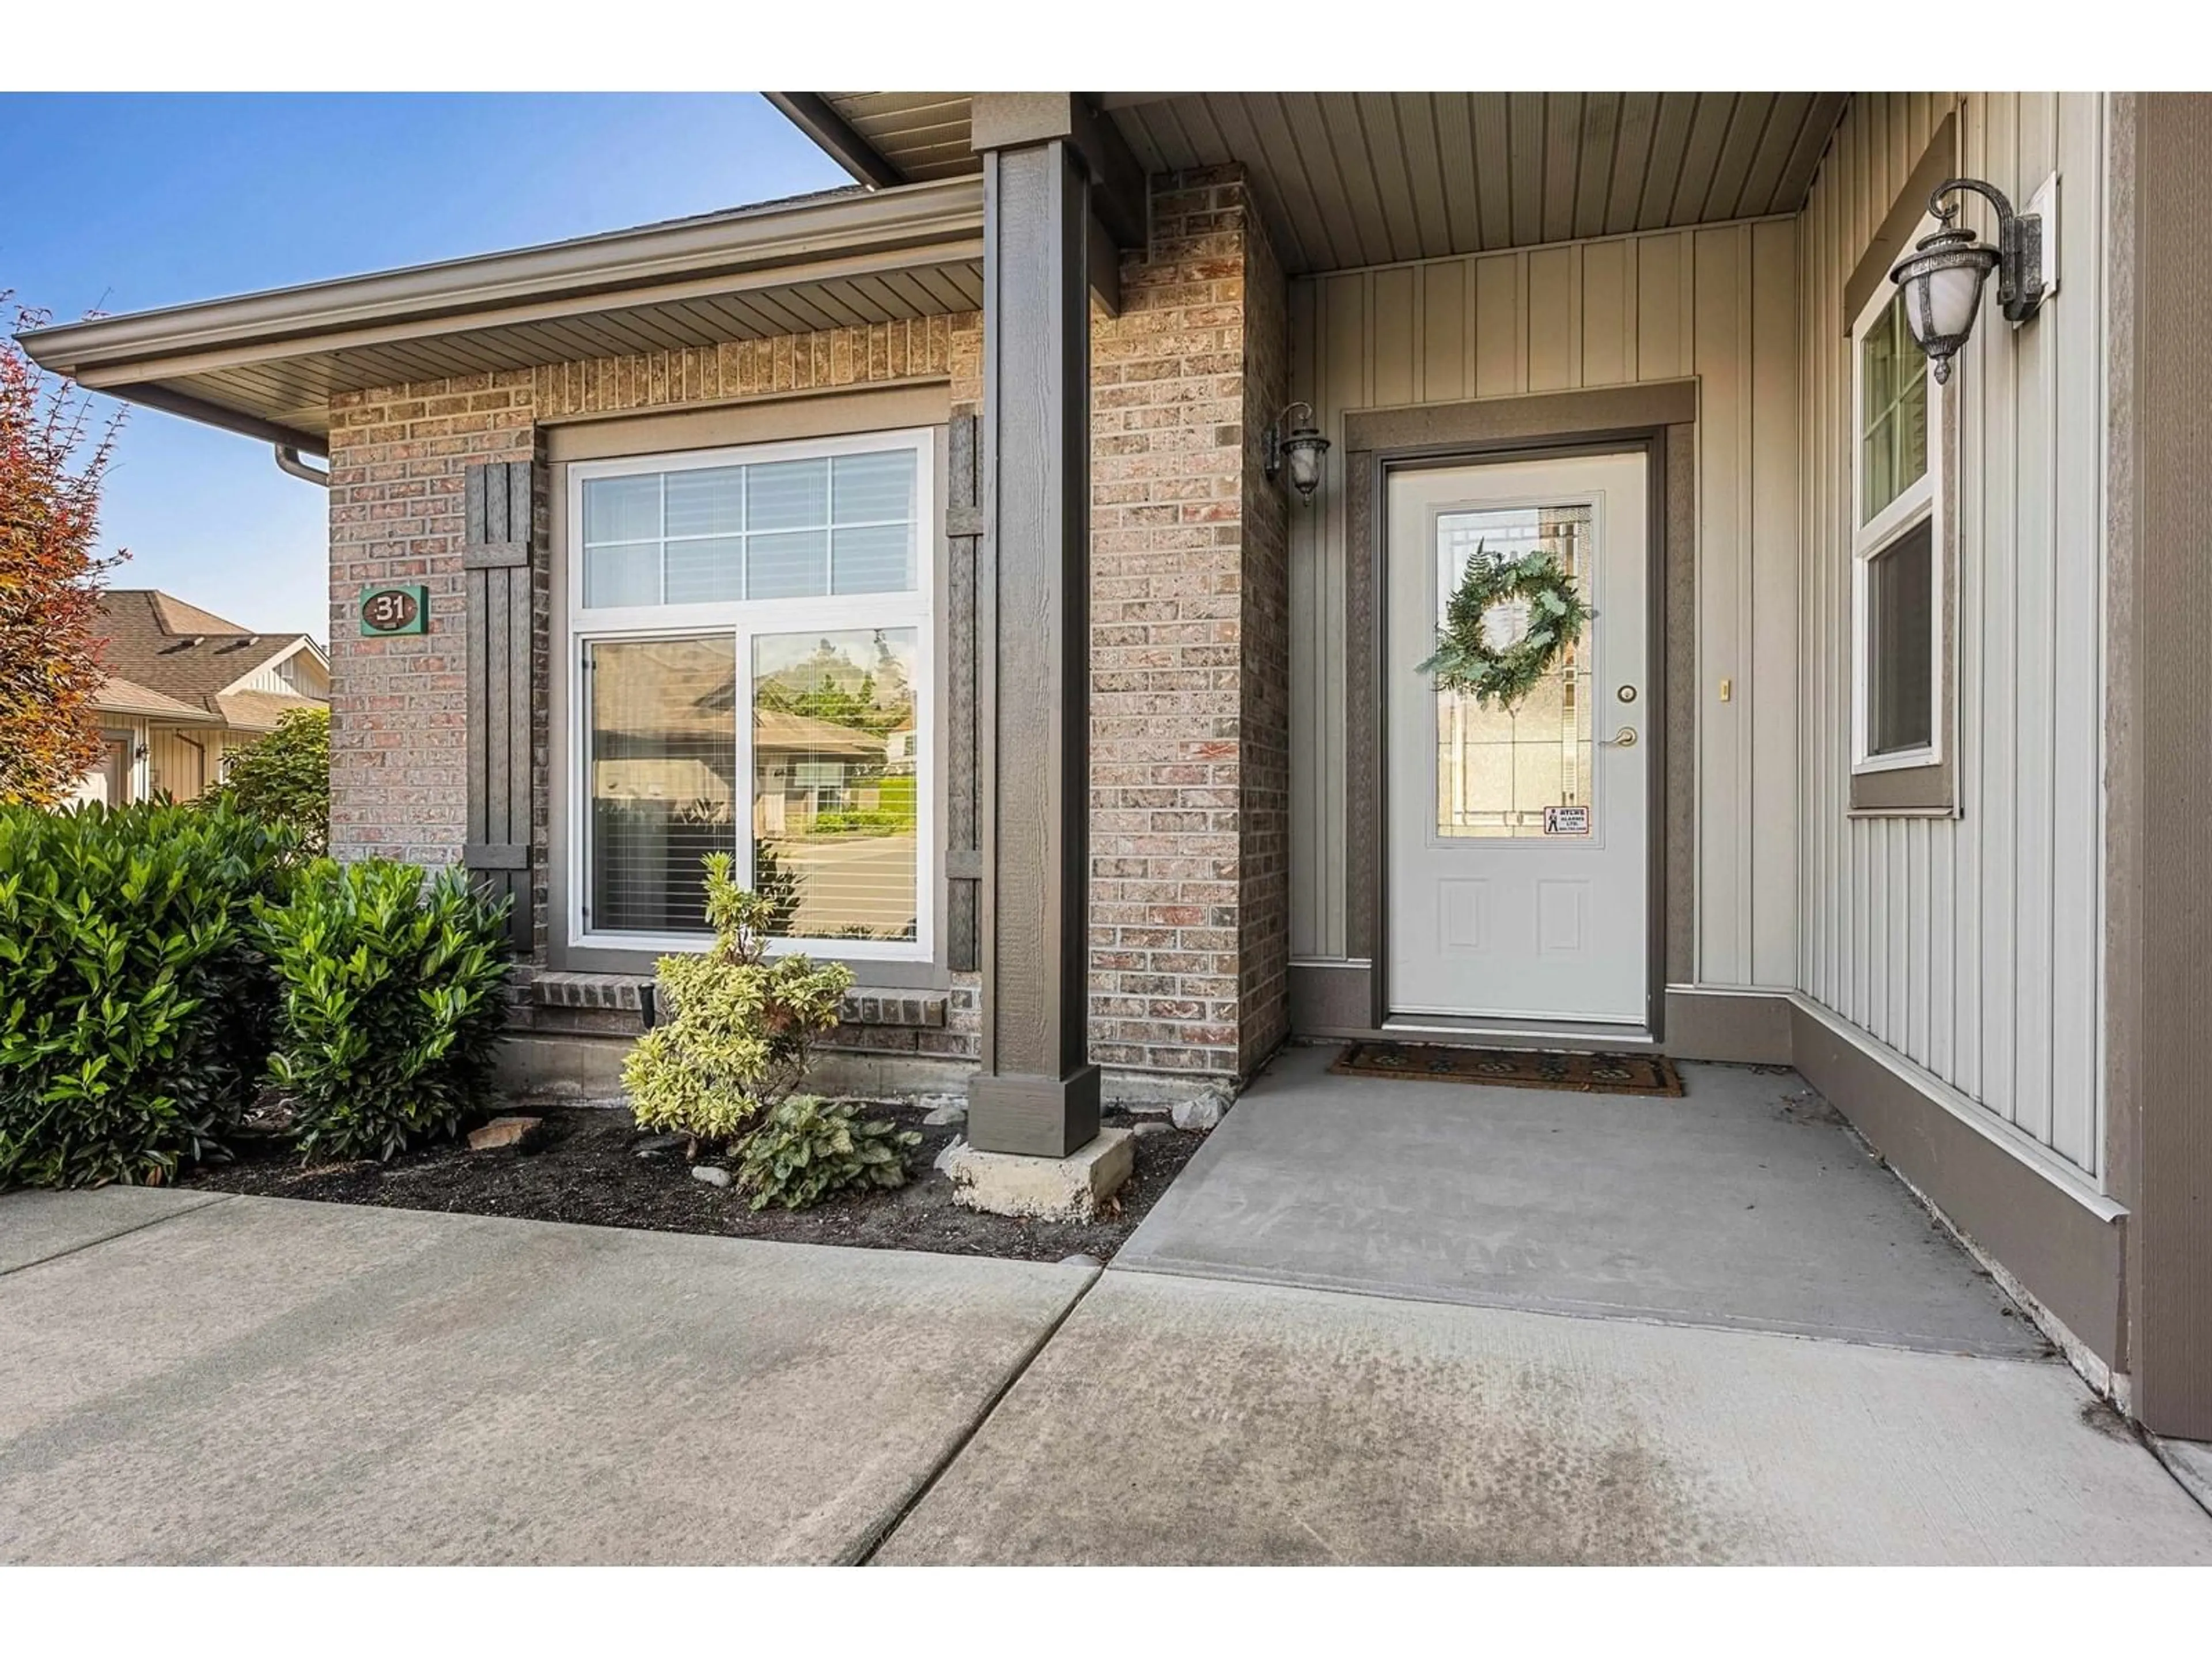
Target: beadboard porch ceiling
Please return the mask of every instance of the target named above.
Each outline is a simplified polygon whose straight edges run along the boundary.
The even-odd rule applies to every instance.
[[[1294,275],[1796,211],[1847,100],[1847,93],[1729,92],[1380,93],[1198,92],[1093,94],[1143,167],[1157,172],[1237,162],[1245,167],[1287,270]],[[879,185],[960,177],[981,167],[969,145],[970,93],[826,93],[770,94],[803,128],[862,181]]]

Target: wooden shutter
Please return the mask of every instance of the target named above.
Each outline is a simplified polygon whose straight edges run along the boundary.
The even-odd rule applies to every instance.
[[[949,553],[946,601],[949,653],[946,697],[948,739],[945,773],[947,795],[948,962],[957,970],[980,969],[980,891],[982,872],[979,837],[977,697],[977,550],[982,527],[978,497],[978,422],[974,416],[954,416],[949,422],[946,530]]]
[[[532,799],[533,613],[533,465],[527,461],[472,463],[466,471],[464,567],[467,711],[466,864],[481,891],[510,897],[509,941],[517,955],[526,956],[534,949]]]

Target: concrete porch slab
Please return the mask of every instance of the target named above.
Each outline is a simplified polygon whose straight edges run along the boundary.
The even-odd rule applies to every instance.
[[[1796,1074],[1771,1069],[1685,1063],[1686,1097],[1664,1098],[1333,1076],[1334,1048],[1288,1049],[1248,1091],[1115,1258],[1115,1269],[1185,1273],[1588,1316],[1654,1319],[1992,1356],[2042,1356],[2045,1340]]]
[[[781,1244],[240,1197],[196,1210],[0,1278],[0,1559],[14,1562],[504,1563],[830,1561],[859,1555],[895,1516],[1096,1273],[1084,1267]]]
[[[1554,1316],[1109,1270],[877,1558],[884,1563],[1401,1564],[1763,1563],[2212,1563],[2212,1522],[2062,1364],[1972,1358],[1761,1334]]]
[[[7,1273],[224,1200],[223,1194],[133,1186],[112,1186],[88,1191],[25,1191],[0,1194],[0,1274]]]

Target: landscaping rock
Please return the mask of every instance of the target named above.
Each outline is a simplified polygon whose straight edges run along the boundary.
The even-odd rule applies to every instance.
[[[1175,1127],[1185,1130],[1210,1130],[1219,1123],[1234,1100],[1233,1091],[1225,1085],[1210,1085],[1195,1096],[1174,1103],[1170,1114]]]
[[[922,1120],[926,1125],[935,1126],[964,1123],[968,1110],[963,1101],[950,1097],[932,1097],[917,1103],[931,1106]]]
[[[727,1170],[717,1166],[702,1165],[691,1167],[690,1174],[694,1179],[719,1188],[726,1188],[731,1185],[732,1177]]]
[[[1133,1126],[1132,1133],[1139,1138],[1172,1133],[1175,1126],[1169,1121],[1146,1121]]]
[[[492,1120],[470,1133],[467,1138],[469,1146],[473,1151],[526,1146],[535,1139],[542,1127],[543,1119],[533,1116],[501,1116]]]
[[[956,1136],[941,1150],[933,1161],[933,1168],[940,1172],[949,1173],[951,1162],[957,1154],[963,1151],[967,1146],[963,1137]]]
[[[679,1133],[663,1133],[647,1136],[635,1143],[633,1149],[634,1155],[640,1158],[657,1158],[681,1149],[687,1144],[689,1137]]]

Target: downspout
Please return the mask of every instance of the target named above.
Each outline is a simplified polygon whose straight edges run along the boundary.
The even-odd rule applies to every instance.
[[[199,781],[199,787],[192,799],[205,793],[208,786],[208,759],[206,744],[185,736],[180,729],[170,733],[175,741],[195,750],[198,757],[197,770]]]
[[[279,444],[273,447],[276,463],[282,471],[289,475],[327,489],[330,484],[330,474],[327,469],[319,469],[309,465],[302,459],[297,447]]]

